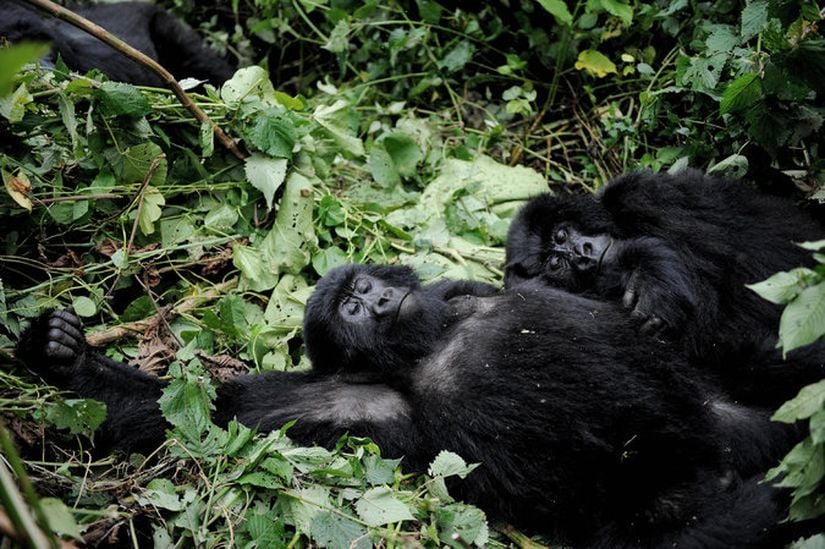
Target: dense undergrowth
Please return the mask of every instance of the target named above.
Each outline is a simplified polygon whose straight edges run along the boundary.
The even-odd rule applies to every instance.
[[[194,3],[180,0],[166,3],[242,69],[222,88],[200,87],[191,96],[210,117],[251,154],[243,161],[232,155],[166,90],[134,87],[98,77],[27,67],[18,73],[9,67],[28,52],[0,49],[0,136],[0,166],[6,191],[0,194],[0,352],[10,357],[24,324],[45,308],[72,306],[92,330],[91,339],[117,357],[174,379],[161,404],[174,429],[157,454],[120,459],[93,451],[94,430],[106,413],[99,404],[62,394],[12,364],[0,370],[0,412],[23,459],[14,472],[32,480],[51,530],[69,538],[143,543],[148,535],[160,546],[306,546],[427,545],[529,543],[506,525],[491,531],[481,510],[451,500],[443,478],[469,472],[459,457],[445,453],[433,463],[429,477],[408,478],[370,442],[349,437],[333,451],[292,447],[287,431],[260,435],[236,425],[225,432],[209,422],[210,374],[224,377],[247,367],[261,370],[305,367],[300,338],[303,305],[319,275],[346,261],[411,264],[426,281],[443,276],[499,282],[507,222],[522,200],[541,191],[597,190],[608,178],[627,170],[693,167],[751,180],[766,190],[810,201],[825,200],[825,165],[821,159],[825,63],[822,12],[815,2],[753,0],[748,2],[503,0],[491,3],[274,0]],[[786,482],[799,487],[791,515],[801,519],[825,511],[820,483],[825,473],[825,386],[819,383],[778,414],[783,420],[810,419],[812,435],[782,464]],[[768,298],[791,305],[782,336],[788,349],[825,333],[825,267],[788,273],[759,289]],[[823,263],[822,243],[810,247]]]

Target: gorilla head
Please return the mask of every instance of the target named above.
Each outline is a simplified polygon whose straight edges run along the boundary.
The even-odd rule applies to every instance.
[[[332,270],[320,280],[306,307],[304,326],[304,335],[307,352],[314,369],[320,371],[375,371],[404,369],[413,366],[417,360],[430,353],[446,320],[447,306],[437,293],[424,289],[411,269],[407,267],[345,265]]]

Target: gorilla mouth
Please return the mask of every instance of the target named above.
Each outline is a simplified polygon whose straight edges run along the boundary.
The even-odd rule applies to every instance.
[[[402,315],[402,310],[407,300],[407,298],[411,296],[413,292],[410,290],[403,295],[399,301],[393,321],[393,324],[397,323],[399,319]],[[412,305],[410,304],[407,308],[408,308]],[[414,301],[414,298],[410,301]]]
[[[599,257],[597,261],[596,272],[600,271],[605,260],[614,243],[614,240],[611,236]]]

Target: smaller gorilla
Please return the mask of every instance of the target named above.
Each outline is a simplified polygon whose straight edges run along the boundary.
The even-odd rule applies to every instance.
[[[422,472],[441,450],[451,450],[482,466],[454,487],[457,495],[499,518],[580,547],[774,547],[787,535],[776,524],[787,502],[782,491],[759,482],[763,472],[793,444],[797,433],[768,421],[768,413],[727,402],[669,346],[649,340],[631,344],[635,327],[617,306],[545,287],[499,292],[487,285],[469,282],[446,282],[422,287],[409,269],[350,265],[333,270],[320,280],[307,308],[305,334],[308,355],[319,364],[310,372],[270,372],[240,376],[218,387],[214,418],[220,425],[234,419],[267,432],[297,418],[288,435],[300,443],[333,446],[344,433],[372,438],[389,457],[404,457],[407,470]],[[44,314],[33,323],[18,346],[18,356],[51,383],[105,403],[109,413],[100,433],[102,442],[129,448],[149,448],[161,442],[168,427],[156,403],[166,383],[106,357],[86,346],[78,318],[65,310]]]
[[[609,182],[599,197],[577,195],[561,196],[542,195],[532,200],[519,212],[508,234],[504,285],[512,289],[528,281],[622,303],[640,323],[642,332],[668,336],[677,335],[694,361],[720,372],[728,391],[757,405],[775,406],[793,396],[801,387],[825,377],[825,345],[815,345],[792,352],[785,363],[775,347],[781,310],[745,287],[776,272],[812,263],[809,253],[793,243],[825,237],[822,226],[788,201],[758,193],[737,182],[709,177],[693,169],[674,174],[632,173]]]
[[[168,12],[157,6],[141,2],[123,2],[123,3],[80,6],[72,8],[78,14],[94,22],[161,64],[178,79],[189,77],[205,80],[217,86],[231,77],[233,70],[229,64],[205,46],[197,34]],[[112,80],[141,85],[160,87],[165,84],[155,73],[133,61],[88,33],[68,23],[45,14],[21,0],[0,0],[0,37],[13,43],[23,40],[41,40],[53,43],[51,52],[42,63],[52,67],[59,55],[70,69],[83,73],[97,68]]]

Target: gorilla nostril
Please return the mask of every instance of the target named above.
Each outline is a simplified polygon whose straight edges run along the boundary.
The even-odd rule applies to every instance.
[[[583,248],[584,254],[589,255],[592,253],[592,245],[588,242],[589,243],[584,243]]]

